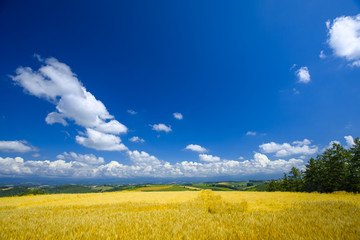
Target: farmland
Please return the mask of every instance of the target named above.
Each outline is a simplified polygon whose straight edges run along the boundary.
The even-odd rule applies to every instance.
[[[0,198],[0,239],[265,239],[359,239],[360,231],[360,195],[341,192],[329,194],[307,193],[269,192],[224,191],[164,191],[175,186],[157,186],[161,189],[144,189],[144,191],[133,191],[75,194],[58,194]]]
[[[153,191],[197,191],[209,189],[215,191],[265,191],[266,186],[268,185],[268,181],[259,181],[251,180],[247,182],[212,182],[198,183],[176,184],[144,184],[122,185],[114,185],[110,184],[102,185],[82,185],[68,184],[51,186],[43,185],[24,186],[26,185],[15,186],[9,185],[0,187],[0,197],[46,194],[73,193],[96,193],[105,192],[128,191],[142,191],[146,192]]]

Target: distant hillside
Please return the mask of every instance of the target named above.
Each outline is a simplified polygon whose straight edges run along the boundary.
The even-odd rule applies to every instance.
[[[79,193],[97,193],[104,192],[127,191],[147,191],[145,192],[154,191],[198,191],[208,189],[215,191],[264,191],[269,182],[265,181],[256,181],[252,180],[247,182],[212,182],[200,183],[178,184],[152,184],[130,185],[113,185],[109,184],[103,185],[96,185],[92,186],[73,184],[67,184],[55,186],[35,186],[31,187],[27,186],[6,186],[0,187],[0,197],[30,195],[49,194],[72,193],[76,194]]]

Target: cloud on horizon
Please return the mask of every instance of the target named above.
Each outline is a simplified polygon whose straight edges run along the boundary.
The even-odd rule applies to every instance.
[[[47,160],[43,161],[25,160],[19,156],[14,158],[8,157],[4,158],[0,157],[0,177],[27,176],[54,177],[92,178],[103,177],[129,178],[144,177],[166,178],[189,177],[209,177],[232,176],[244,176],[258,174],[272,174],[286,172],[294,166],[303,169],[303,159],[298,159],[292,158],[288,160],[279,159],[271,161],[266,155],[259,153],[255,153],[253,159],[244,161],[226,160],[210,155],[202,154],[198,157],[205,163],[189,161],[184,161],[173,164],[160,160],[154,156],[142,151],[127,151],[127,155],[132,164],[127,165],[114,161],[107,163],[103,163],[104,159],[91,154],[64,153],[57,156],[59,160],[51,161]]]
[[[293,166],[301,169],[305,169],[304,162],[305,156],[317,153],[318,147],[311,144],[311,140],[303,139],[305,140],[279,144],[273,142],[260,145],[259,147],[262,152],[271,153],[275,153],[275,157],[281,157],[272,161],[263,153],[255,152],[252,159],[243,160],[242,156],[239,160],[229,160],[208,154],[199,153],[199,162],[195,161],[183,161],[172,164],[166,161],[161,160],[154,156],[144,151],[126,151],[126,156],[130,160],[130,164],[123,164],[118,161],[113,161],[106,163],[104,157],[98,157],[92,154],[79,154],[72,152],[65,152],[58,155],[56,161],[25,160],[20,157],[0,157],[0,177],[38,176],[39,177],[62,177],[85,178],[111,177],[122,178],[150,177],[159,178],[198,177],[248,176],[258,174],[279,174],[289,171]],[[187,148],[197,152],[205,149],[198,145],[190,144]],[[352,146],[354,140],[352,136],[344,136],[348,147]],[[292,155],[302,155],[296,158],[291,158],[287,160],[280,158]],[[334,143],[341,143],[337,141],[331,141],[330,146]]]

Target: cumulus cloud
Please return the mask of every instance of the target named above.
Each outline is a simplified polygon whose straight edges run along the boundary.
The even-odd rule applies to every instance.
[[[0,141],[0,151],[5,152],[19,152],[23,153],[32,151],[36,151],[38,150],[25,141]]]
[[[150,168],[155,169],[158,167],[161,167],[166,162],[162,161],[161,161],[154,156],[151,155],[143,151],[140,152],[136,150],[134,151],[128,151],[128,155],[131,161],[137,166],[142,166],[142,167],[150,169]]]
[[[183,115],[181,113],[175,112],[177,113],[173,113],[174,118],[180,120],[184,119],[183,118]]]
[[[221,160],[220,157],[215,156],[206,154],[200,154],[199,157],[200,161],[207,162],[219,162]]]
[[[98,150],[111,151],[121,151],[129,149],[122,143],[120,137],[110,134],[106,134],[96,130],[89,128],[86,129],[86,134],[82,136],[76,136],[76,141],[80,144],[86,147],[91,148]]]
[[[157,124],[151,125],[153,130],[158,131],[158,132],[163,131],[167,133],[172,131],[170,124],[169,126],[167,126],[164,124],[161,123]]]
[[[355,144],[353,137],[349,135],[350,136],[346,136],[344,137],[346,141],[347,145],[349,148],[354,146]]]
[[[284,157],[294,155],[311,155],[317,152],[318,151],[318,147],[314,145],[310,146],[311,142],[307,139],[302,140],[304,141],[294,141],[292,144],[288,143],[279,144],[274,142],[266,143],[259,146],[262,152],[267,153],[275,153],[275,156],[280,157]]]
[[[47,123],[51,125],[55,123],[59,123],[63,125],[63,126],[67,126],[68,124],[62,115],[63,114],[60,114],[56,112],[52,112],[48,114],[45,119],[46,123]]]
[[[114,141],[117,142],[119,138],[115,135],[128,132],[127,127],[116,120],[109,113],[103,103],[95,98],[83,85],[78,79],[76,75],[71,71],[70,67],[54,58],[49,58],[42,60],[39,56],[38,59],[43,65],[38,70],[34,70],[28,67],[19,67],[16,71],[16,75],[11,77],[13,81],[23,88],[28,93],[37,97],[42,98],[56,105],[56,110],[48,114],[45,120],[48,124],[52,124],[59,123],[65,126],[68,125],[68,120],[73,121],[78,125],[83,127],[89,130],[98,132],[107,139],[113,139],[108,147],[103,146],[100,148],[115,149],[119,149],[113,147]],[[96,138],[102,142],[96,143],[94,138],[87,141],[81,136],[76,136],[77,142],[87,147],[98,149],[98,145],[105,144],[100,138]],[[90,140],[94,141],[90,144]]]
[[[93,154],[78,154],[74,152],[69,152],[71,153],[64,152],[63,154],[59,154],[56,158],[62,160],[68,159],[66,160],[68,160],[81,162],[93,165],[102,164],[104,163],[104,158],[102,157],[97,157]]]
[[[338,142],[340,141],[334,140],[330,142],[327,147],[322,150],[325,151],[327,149],[331,149],[332,148],[334,144],[336,144],[340,145],[342,143]]]
[[[128,112],[128,113],[132,115],[136,115],[138,113],[135,111],[130,109],[126,111]]]
[[[254,156],[253,165],[257,166],[258,167],[266,167],[270,162],[270,161],[266,155],[259,153],[255,153]]]
[[[24,159],[19,157],[15,158],[0,158],[0,176],[29,176],[34,175],[44,177],[49,177],[53,176],[62,177],[115,177],[120,178],[143,177],[159,177],[164,178],[187,177],[205,177],[228,176],[242,176],[265,173],[263,174],[270,174],[287,172],[294,166],[303,169],[303,160],[292,158],[287,161],[282,159],[270,160],[266,155],[259,153],[255,153],[253,159],[244,161],[225,160],[209,155],[204,154],[203,159],[208,160],[203,162],[184,161],[173,164],[159,159],[154,156],[142,151],[127,151],[127,155],[132,163],[128,165],[122,164],[117,161],[112,161],[106,164],[102,163],[102,158],[98,158],[92,155],[86,155],[67,153],[60,154],[65,158],[54,161],[24,161]],[[94,162],[88,160],[94,160]]]
[[[249,131],[245,134],[248,136],[256,136],[257,133],[252,131]]]
[[[131,138],[129,138],[129,141],[133,142],[144,143],[145,141],[145,140],[138,137],[139,136],[134,136]]]
[[[31,169],[25,166],[24,165],[24,159],[20,157],[11,158],[9,157],[4,158],[0,157],[0,176],[16,176],[26,174],[32,174],[32,173]]]
[[[207,149],[199,145],[194,144],[190,144],[186,146],[185,149],[188,150],[194,151],[196,152],[203,153],[207,152]]]
[[[351,62],[353,66],[360,66],[360,63],[356,62],[360,59],[360,14],[356,16],[342,16],[337,18],[332,21],[328,20],[326,24],[328,29],[328,37],[327,41],[329,45],[333,50],[335,55],[346,59]]]
[[[311,79],[309,71],[307,67],[302,67],[296,71],[296,75],[298,78],[298,82],[301,83],[309,83]]]

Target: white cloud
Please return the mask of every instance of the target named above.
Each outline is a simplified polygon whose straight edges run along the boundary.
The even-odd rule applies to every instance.
[[[61,154],[60,154],[56,156],[57,159],[64,160],[65,158],[65,156]]]
[[[4,158],[0,157],[0,176],[15,176],[27,174],[32,174],[32,172],[30,168],[24,166],[24,159],[20,157],[12,158],[8,157]]]
[[[357,60],[353,62],[349,65],[352,67],[360,67],[360,60]]]
[[[167,133],[171,131],[172,131],[170,124],[169,126],[164,125],[166,124],[158,123],[160,124],[149,125],[152,126],[152,129],[159,132],[162,131],[166,132]]]
[[[249,131],[245,134],[248,136],[254,136],[258,133],[250,131]]]
[[[291,71],[292,70],[297,66],[297,64],[293,64],[289,70]]]
[[[205,162],[219,162],[221,160],[220,157],[215,156],[206,154],[199,154],[199,160]]]
[[[67,120],[73,121],[78,125],[91,130],[99,132],[108,139],[119,139],[115,135],[128,132],[127,127],[116,120],[109,113],[103,103],[95,98],[83,85],[78,79],[76,75],[71,71],[70,67],[54,58],[50,58],[43,60],[38,56],[38,60],[45,64],[36,71],[28,67],[19,67],[16,71],[16,75],[11,77],[17,84],[23,87],[25,91],[32,95],[45,99],[56,105],[56,111],[49,113],[45,119],[48,124],[60,123],[65,126],[68,124]],[[76,138],[82,145],[93,148],[104,143],[101,139],[96,139],[102,141],[99,143],[94,142],[91,144],[86,144],[83,137],[77,136]],[[103,146],[102,148],[110,149],[114,147],[111,145],[107,147]],[[111,140],[109,144],[114,144]],[[95,141],[94,137],[92,140]]]
[[[342,144],[338,141],[336,140],[334,140],[330,142],[327,147],[323,148],[322,151],[323,152],[328,149],[331,149],[332,148],[334,144],[340,144],[338,145]]]
[[[356,61],[360,60],[360,14],[356,16],[342,16],[337,18],[332,21],[327,21],[328,37],[327,41],[329,45],[333,50],[336,56],[346,58],[348,61],[353,62],[353,66],[358,66]]]
[[[314,145],[313,146],[309,146],[311,142],[309,140],[305,139],[302,141],[294,141],[291,146],[291,144],[287,143],[280,144],[273,142],[263,144],[259,146],[262,152],[267,153],[276,153],[275,156],[280,157],[284,157],[294,155],[311,155],[317,152],[318,151],[318,147]]]
[[[126,111],[128,112],[128,113],[132,115],[136,115],[138,113],[135,111],[130,109]]]
[[[62,115],[63,114],[60,114],[56,112],[53,112],[49,113],[45,119],[46,123],[50,124],[50,125],[55,123],[59,123],[63,125],[63,126],[67,126],[68,124]]]
[[[82,136],[76,136],[76,141],[80,144],[86,147],[91,148],[98,150],[111,151],[120,151],[127,150],[127,147],[123,144],[121,143],[121,139],[117,136],[110,134],[106,134],[96,130],[90,129],[92,128],[87,128],[86,135]]]
[[[326,55],[325,55],[323,50],[322,49],[319,55],[319,58],[324,59],[326,58]]]
[[[133,142],[144,143],[145,141],[145,140],[138,137],[139,136],[134,136],[131,138],[129,138],[129,141]]]
[[[25,141],[0,141],[0,151],[5,152],[20,152],[25,153],[23,152],[37,151],[37,149],[30,145]]]
[[[127,153],[133,165],[123,165],[116,161],[113,161],[105,165],[102,165],[97,168],[97,172],[102,176],[121,177],[171,177],[171,166],[168,162],[162,161],[151,155],[143,151],[139,152],[140,151],[128,151]]]
[[[71,160],[67,161],[63,159],[54,161],[44,160],[46,161],[25,161],[21,157],[13,158],[0,158],[0,176],[25,176],[34,175],[44,177],[49,177],[53,176],[62,177],[115,177],[120,178],[143,177],[157,177],[164,178],[187,177],[205,177],[228,176],[244,176],[258,174],[270,174],[287,172],[294,166],[303,169],[303,160],[293,158],[287,161],[282,159],[271,161],[266,155],[259,153],[255,153],[253,159],[244,161],[224,160],[210,155],[204,156],[205,162],[199,162],[185,161],[172,164],[168,162],[160,160],[154,156],[142,151],[126,151],[132,164],[126,165],[122,164],[117,161],[112,161],[106,164],[100,164],[102,158],[97,158],[92,155],[84,155],[67,153],[61,154],[65,159]],[[95,160],[95,162],[89,162],[89,158]]]
[[[270,165],[270,161],[266,155],[259,153],[255,153],[254,156],[254,160],[252,161],[253,165],[257,166],[258,167],[266,167],[269,163]]]
[[[330,29],[331,21],[329,20],[327,20],[325,24],[326,24],[327,29]]]
[[[308,68],[306,67],[302,67],[296,71],[296,75],[298,78],[298,82],[301,83],[309,83],[311,80],[310,74]]]
[[[336,144],[340,145],[341,144],[340,141],[334,140],[332,141],[330,141],[328,145],[329,146],[327,146],[322,149],[321,148],[321,152],[323,152],[327,150],[327,149],[331,149],[332,148],[334,144]]]
[[[178,113],[173,113],[174,118],[179,119],[177,120],[182,120],[183,119],[183,115],[182,114],[177,112]]]
[[[347,145],[349,148],[354,146],[355,144],[353,137],[349,135],[350,136],[346,136],[344,137],[346,141]]]
[[[196,152],[203,153],[207,152],[207,149],[199,145],[194,144],[190,144],[186,146],[185,149],[188,150],[194,151]]]
[[[333,145],[333,144],[337,144],[340,145],[341,143],[339,141],[335,140],[333,141],[331,141],[328,146],[329,146],[330,149]]]
[[[63,154],[59,154],[56,158],[62,160],[68,159],[66,160],[68,160],[81,162],[93,165],[103,164],[104,162],[104,158],[102,157],[97,157],[93,154],[79,154],[72,152],[69,153],[65,152]]]
[[[112,120],[108,122],[104,122],[98,125],[95,129],[96,130],[104,133],[117,134],[121,133],[125,133],[128,131],[127,128],[127,127],[115,120]]]
[[[60,160],[51,161],[47,160],[43,161],[36,161],[30,160],[25,162],[23,158],[18,157],[14,158],[6,157],[8,158],[0,158],[0,176],[29,176],[46,177],[92,177],[99,177],[98,168],[103,165],[99,165],[104,163],[104,159],[101,157],[97,157],[92,154],[77,154],[73,152],[69,153],[65,152],[62,154],[60,154],[56,157]]]
[[[130,159],[136,166],[142,166],[147,167],[151,166],[152,168],[156,168],[162,166],[164,162],[162,161],[161,161],[154,156],[151,155],[143,151],[140,152],[135,150],[136,151],[129,151],[127,152]]]
[[[302,140],[304,141],[293,141],[293,144],[298,145],[307,145],[311,144],[311,141],[307,139]]]

